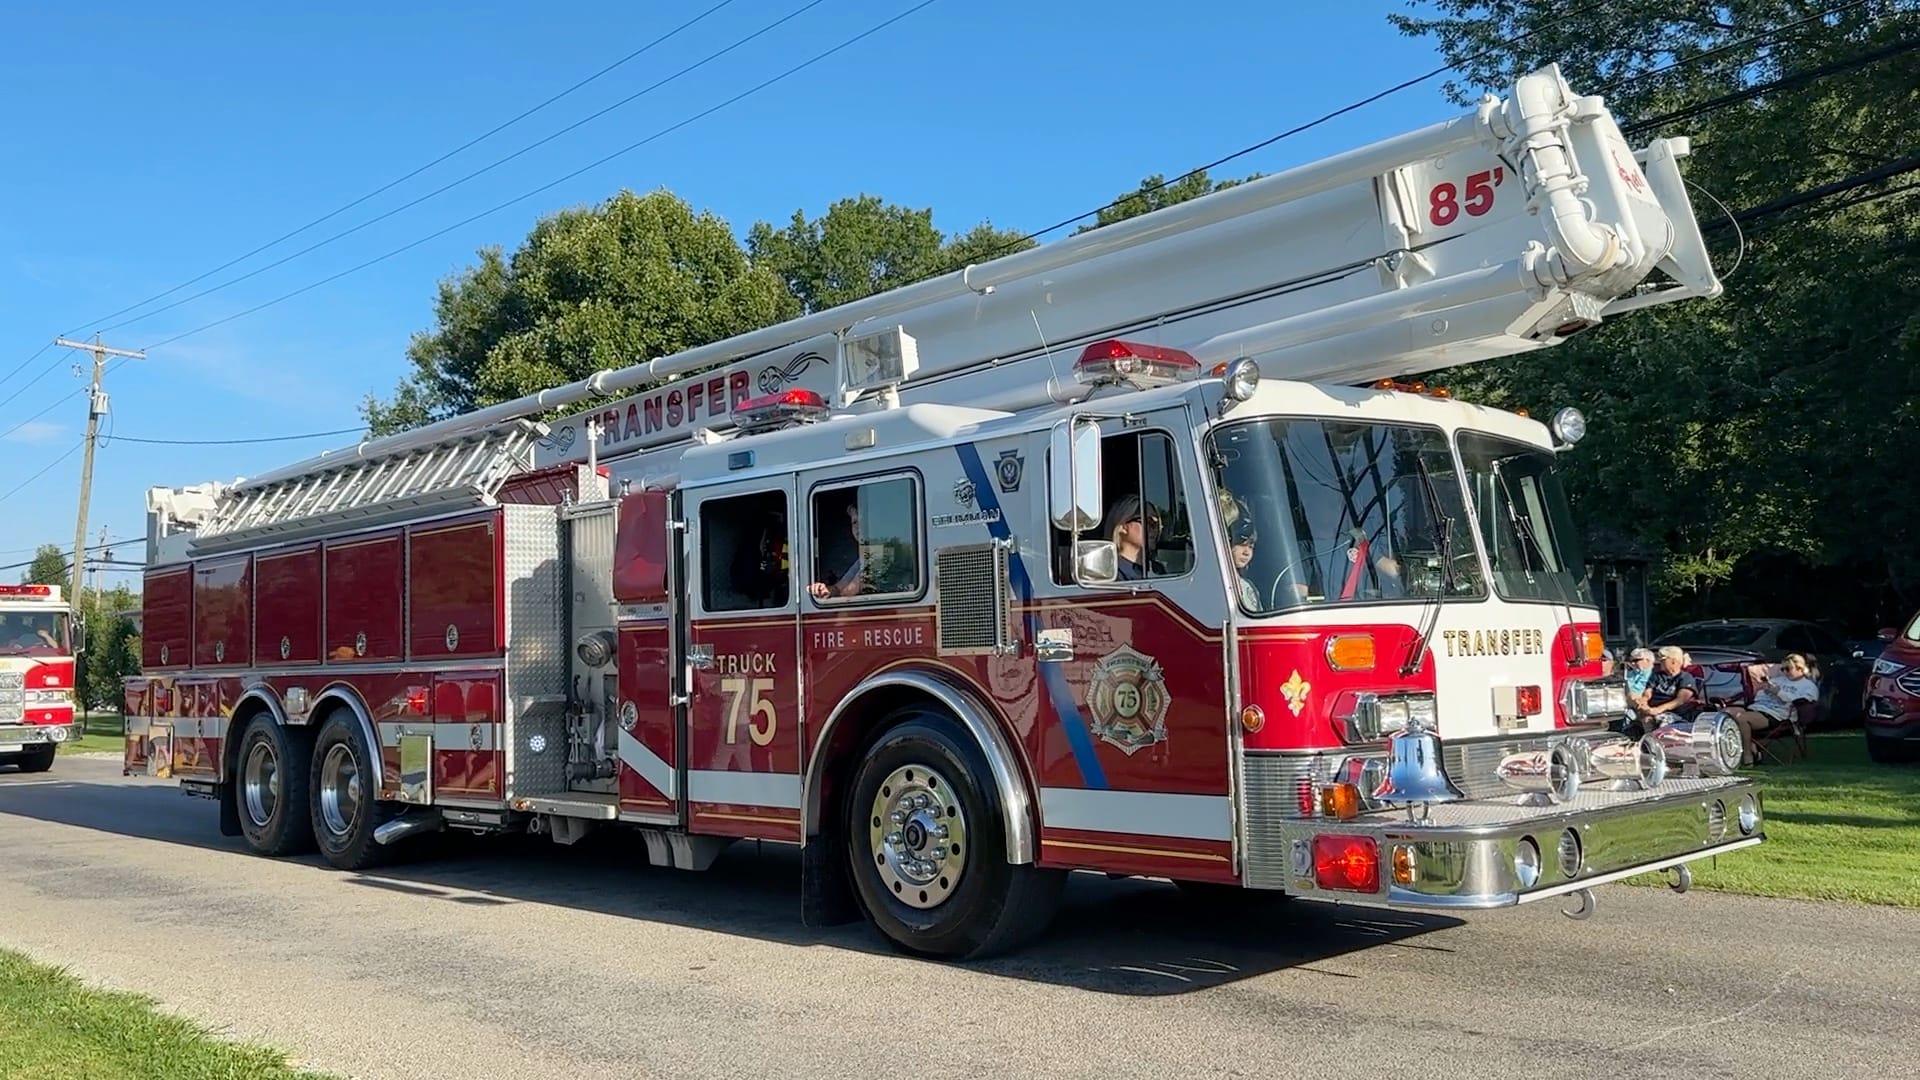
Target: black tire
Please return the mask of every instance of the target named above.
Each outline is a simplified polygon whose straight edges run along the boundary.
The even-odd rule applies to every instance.
[[[312,852],[314,840],[306,808],[310,739],[305,731],[284,727],[263,716],[246,725],[242,733],[230,785],[244,843],[256,854],[275,858]]]
[[[18,759],[20,771],[24,773],[39,773],[48,771],[53,765],[57,750],[54,744],[49,743],[22,753]]]
[[[871,922],[892,945],[909,954],[938,959],[976,959],[1017,948],[1045,930],[1056,909],[1066,873],[1007,863],[1004,811],[994,794],[985,754],[953,719],[930,709],[908,707],[888,717],[880,734],[869,743],[848,787],[843,809],[851,873],[858,897]],[[896,823],[876,805],[927,797],[929,804]],[[923,876],[902,868],[901,856],[914,853],[913,866],[935,868]],[[889,825],[876,845],[874,821]],[[957,826],[962,842],[940,831]],[[899,834],[902,842],[888,849],[887,838]]]
[[[309,781],[310,826],[322,856],[337,869],[360,871],[384,862],[389,850],[373,840],[374,830],[392,816],[391,810],[378,802],[371,753],[355,716],[346,710],[335,710],[320,728],[314,744]]]

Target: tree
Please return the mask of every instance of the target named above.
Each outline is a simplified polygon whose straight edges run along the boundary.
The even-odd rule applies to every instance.
[[[541,220],[509,260],[496,247],[482,250],[477,264],[441,282],[435,308],[437,329],[415,335],[407,354],[414,369],[387,402],[368,397],[362,410],[374,434],[388,434],[577,379],[603,368],[616,367],[691,348],[775,322],[794,313],[795,303],[773,271],[753,265],[725,222],[710,214],[696,214],[688,204],[664,190],[638,195],[624,190],[597,207],[567,210]]]
[[[1889,49],[1914,32],[1914,3],[1876,0],[1810,19],[1807,6],[1782,0],[1745,0],[1719,5],[1627,2],[1566,19],[1564,7],[1533,0],[1424,0],[1431,17],[1390,16],[1403,33],[1432,36],[1461,73],[1447,90],[1459,102],[1553,61],[1580,93],[1601,93],[1637,136],[1688,134],[1695,148],[1686,170],[1727,287],[1722,298],[1629,314],[1548,351],[1428,375],[1470,400],[1529,408],[1538,417],[1571,402],[1588,413],[1590,436],[1566,461],[1576,508],[1595,524],[1612,524],[1670,553],[1659,584],[1669,617],[1734,609],[1758,591],[1740,579],[1742,563],[1779,550],[1795,553],[1805,586],[1777,614],[1850,615],[1849,599],[1868,606],[1880,586],[1911,590],[1920,577],[1920,498],[1896,480],[1920,394],[1920,199],[1895,194],[1898,178],[1727,227],[1713,198],[1736,210],[1751,209],[1906,158],[1920,142],[1920,54]],[[1788,78],[1836,63],[1844,69],[1811,78]]]
[[[1255,173],[1243,179],[1212,180],[1202,168],[1168,183],[1160,173],[1144,178],[1136,189],[1118,196],[1111,204],[1097,211],[1094,223],[1082,225],[1075,233],[1082,233],[1222,190],[1259,178],[1261,174]]]
[[[823,310],[1033,246],[1033,241],[985,223],[947,240],[933,224],[931,209],[914,209],[884,202],[867,194],[834,202],[820,218],[810,219],[797,209],[786,227],[777,231],[769,222],[755,223],[746,242],[754,262],[777,273],[804,313]]]
[[[87,591],[76,607],[76,614],[83,619],[87,628],[87,649],[76,669],[76,696],[85,708],[96,710],[118,709],[123,701],[122,679],[140,672],[139,636],[134,632],[132,620],[125,613],[139,610],[141,597],[123,585],[109,589]]]
[[[67,583],[70,568],[63,548],[55,544],[43,544],[37,548],[31,563],[22,578],[22,584],[63,585]]]

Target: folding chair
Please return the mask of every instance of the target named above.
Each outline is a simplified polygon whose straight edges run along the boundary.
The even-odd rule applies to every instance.
[[[1819,717],[1819,704],[1813,701],[1796,701],[1790,713],[1790,718],[1753,733],[1756,761],[1787,765],[1810,757],[1806,733]]]

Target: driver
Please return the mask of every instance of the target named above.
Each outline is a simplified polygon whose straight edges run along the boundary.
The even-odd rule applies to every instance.
[[[852,563],[840,574],[827,573],[809,586],[809,592],[814,598],[839,597],[849,597],[858,595],[866,583],[867,568],[865,562],[862,533],[860,527],[860,512],[856,502],[850,502],[846,507],[849,523],[849,531],[854,543]]]
[[[56,648],[58,644],[46,627],[44,617],[28,614],[18,615],[0,614],[0,643],[15,648],[30,648],[40,646]]]

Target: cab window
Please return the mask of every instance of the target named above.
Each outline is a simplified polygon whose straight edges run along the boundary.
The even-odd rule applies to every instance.
[[[1196,560],[1192,523],[1181,478],[1178,455],[1172,438],[1162,431],[1115,434],[1102,439],[1102,489],[1108,502],[1102,521],[1094,531],[1081,534],[1081,539],[1111,541],[1117,548],[1119,581],[1145,581],[1184,576],[1192,570]],[[1054,529],[1054,581],[1059,584],[1073,584],[1070,538],[1066,531]]]
[[[889,477],[817,490],[812,497],[813,569],[807,590],[817,603],[830,605],[868,599],[909,597],[921,592],[922,571],[917,483],[912,477]]]
[[[703,603],[708,613],[776,609],[787,606],[791,600],[788,515],[786,494],[777,490],[708,500],[700,508]]]

